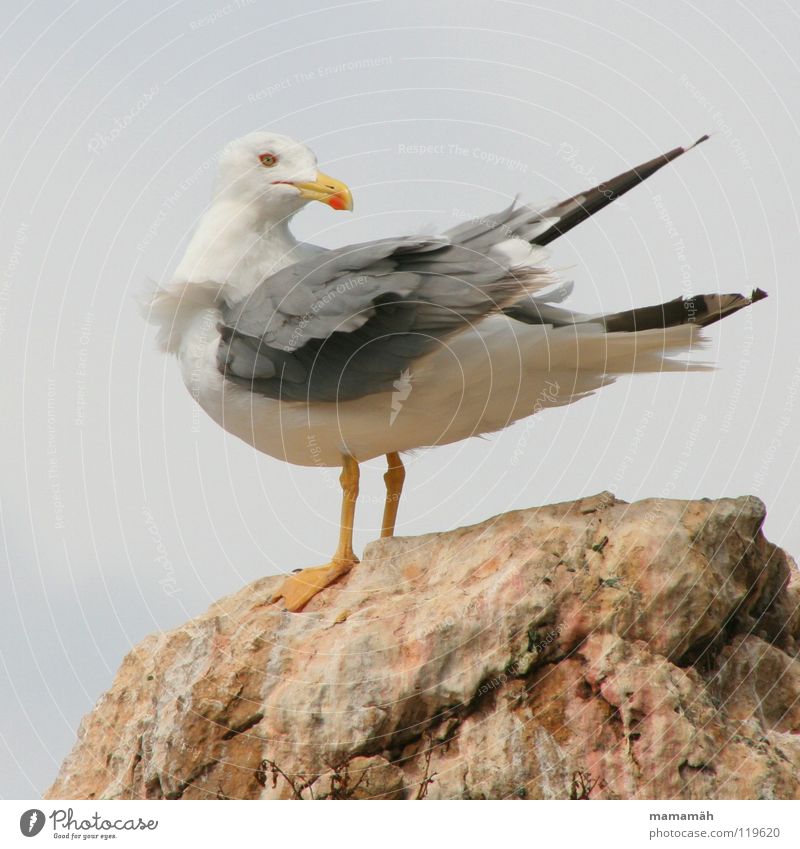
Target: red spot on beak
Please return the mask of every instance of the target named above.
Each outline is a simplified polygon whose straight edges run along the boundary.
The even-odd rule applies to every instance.
[[[341,197],[337,195],[332,195],[327,202],[334,210],[341,210],[345,209],[345,204]]]

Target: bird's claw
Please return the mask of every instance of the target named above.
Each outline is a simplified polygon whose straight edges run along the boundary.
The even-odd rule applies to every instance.
[[[353,560],[335,560],[323,566],[306,568],[297,573],[287,577],[271,598],[271,602],[275,603],[282,599],[287,610],[293,612],[298,612],[318,593],[350,571],[358,561]]]

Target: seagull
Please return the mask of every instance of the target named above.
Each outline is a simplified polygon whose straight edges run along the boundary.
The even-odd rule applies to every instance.
[[[405,474],[402,453],[496,432],[545,409],[574,403],[625,374],[709,369],[706,364],[675,358],[703,344],[701,329],[765,297],[767,293],[698,295],[619,312],[592,314],[575,312],[560,305],[572,291],[547,266],[546,246],[702,141],[672,150],[580,194],[551,205],[535,206],[515,201],[499,212],[462,223],[437,235],[404,235],[328,249],[296,240],[288,227],[293,216],[312,201],[340,211],[354,208],[349,187],[320,171],[308,146],[272,132],[254,132],[229,144],[220,155],[214,196],[172,278],[147,297],[146,317],[157,326],[160,349],[176,355],[184,382],[197,403],[222,428],[265,454],[297,465],[341,468],[342,507],[338,545],[330,563],[290,574],[272,597],[290,611],[300,611],[318,593],[345,575],[358,563],[352,542],[360,463],[384,455],[387,465],[381,537],[393,536]]]

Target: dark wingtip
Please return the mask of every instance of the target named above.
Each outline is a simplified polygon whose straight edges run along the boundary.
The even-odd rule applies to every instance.
[[[706,134],[689,147],[677,147],[594,187],[557,204],[544,212],[544,217],[553,216],[558,218],[557,223],[530,241],[543,247],[561,236],[608,205],[616,199],[647,179],[663,167],[699,144],[709,139],[710,135]]]
[[[690,150],[702,143],[710,139],[710,134],[705,134],[695,142],[684,149],[686,151]]]
[[[631,332],[666,328],[689,324],[705,327],[713,324],[766,297],[767,293],[760,289],[755,289],[749,298],[739,294],[711,294],[677,298],[665,303],[602,316],[606,332]]]

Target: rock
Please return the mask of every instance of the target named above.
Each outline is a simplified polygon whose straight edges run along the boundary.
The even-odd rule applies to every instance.
[[[362,564],[296,615],[268,603],[281,577],[265,578],[220,601],[178,630],[148,637],[126,657],[110,689],[82,722],[78,738],[47,798],[404,798],[653,799],[798,798],[800,794],[800,580],[795,565],[763,536],[764,505],[752,497],[684,502],[655,499],[627,505],[604,493],[589,499],[508,513],[471,527],[421,537],[378,540],[367,547]]]

